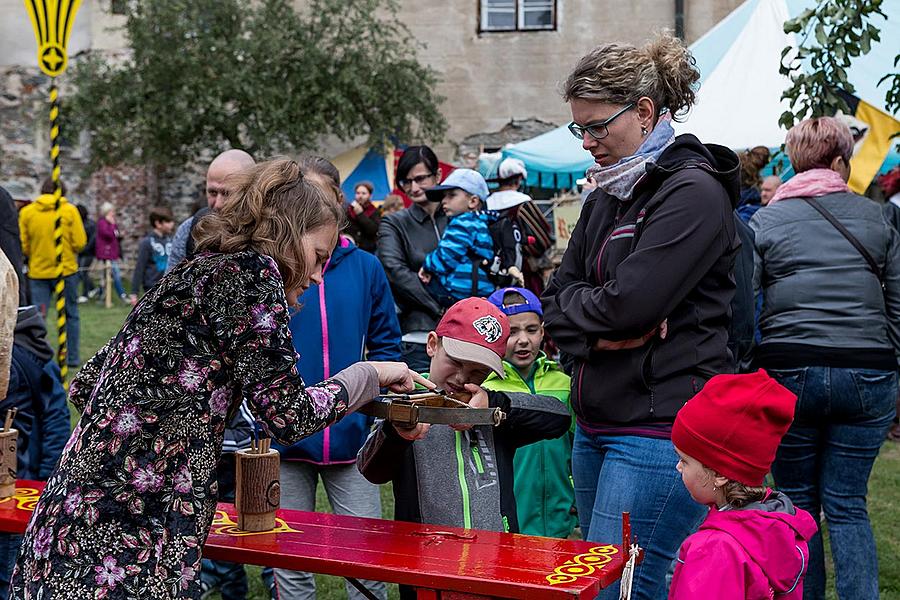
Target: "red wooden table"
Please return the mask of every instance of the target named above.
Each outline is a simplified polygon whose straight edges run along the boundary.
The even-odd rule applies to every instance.
[[[220,503],[203,555],[214,559],[333,575],[354,579],[379,580],[418,587],[419,599],[470,600],[478,598],[589,599],[620,577],[627,555],[621,544],[602,544],[390,521],[286,510],[279,510],[276,528],[268,532],[252,533],[239,530],[233,504]],[[24,531],[44,484],[40,482],[19,480],[15,497],[0,501],[0,531],[20,533]]]

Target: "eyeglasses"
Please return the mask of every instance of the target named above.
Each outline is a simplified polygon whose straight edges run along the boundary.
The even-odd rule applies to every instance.
[[[425,182],[430,180],[433,181],[436,176],[436,173],[429,173],[429,174],[417,176],[412,178],[406,179],[402,179],[398,180],[398,183],[401,188],[409,188],[414,183],[420,187],[422,187]]]
[[[584,139],[585,131],[595,140],[601,140],[609,135],[608,127],[614,120],[627,111],[635,107],[635,103],[630,103],[624,107],[606,120],[591,123],[581,126],[573,122],[567,126],[572,135],[578,139]]]

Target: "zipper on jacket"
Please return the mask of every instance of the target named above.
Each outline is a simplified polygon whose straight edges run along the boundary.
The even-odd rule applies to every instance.
[[[463,521],[465,529],[472,529],[471,509],[469,496],[469,492],[466,480],[463,454],[462,449],[462,435],[459,431],[455,432],[455,447],[457,462],[457,472],[462,498]]]
[[[328,269],[331,259],[329,258],[326,262],[323,268],[323,279],[319,287],[320,314],[322,333],[323,359],[323,375],[324,379],[330,378],[330,350],[327,309],[324,274]],[[323,450],[322,455],[324,464],[330,464],[330,427],[325,427],[323,435]]]
[[[482,460],[476,443],[471,443],[471,450],[475,464],[478,474],[484,474],[484,469]]]
[[[655,416],[655,401],[653,388],[650,382],[652,381],[652,355],[656,346],[654,342],[651,342],[648,347],[647,351],[641,361],[640,370],[641,381],[647,389],[649,393],[649,398],[650,402],[649,409],[650,416]]]
[[[430,219],[433,226],[436,237],[438,244],[440,243],[441,237],[439,230],[433,215],[430,215]]]

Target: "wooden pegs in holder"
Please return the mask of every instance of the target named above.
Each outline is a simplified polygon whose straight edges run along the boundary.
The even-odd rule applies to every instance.
[[[271,442],[269,438],[261,438],[258,442],[254,442],[250,448],[236,452],[236,483],[235,504],[238,516],[238,528],[247,531],[258,532],[274,529],[276,512],[280,505],[280,481],[279,476],[280,458],[279,451],[270,449]]]
[[[17,472],[17,442],[18,430],[10,428],[18,410],[14,408],[7,411],[3,428],[0,432],[0,499],[8,498],[14,495],[15,491]]]

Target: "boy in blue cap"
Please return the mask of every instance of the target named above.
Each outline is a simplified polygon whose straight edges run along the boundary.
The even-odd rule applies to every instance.
[[[571,510],[574,504],[574,491],[571,476],[571,452],[574,429],[574,421],[567,435],[553,439],[545,439],[517,449],[514,460],[514,493],[520,530],[523,534],[562,538],[568,537],[578,522]],[[524,288],[509,287],[496,290],[487,300],[508,316],[510,327],[503,364],[505,379],[491,374],[483,385],[485,389],[504,392],[521,392],[554,397],[569,409],[570,379],[555,361],[548,358],[541,350],[543,335],[542,306],[536,295]]]
[[[498,219],[498,215],[482,211],[483,205],[488,195],[488,188],[482,174],[470,169],[456,169],[439,185],[427,190],[428,198],[433,201],[441,201],[444,212],[451,219],[436,249],[427,255],[418,275],[430,292],[442,306],[448,307],[460,300],[475,296],[486,297],[496,288],[483,265],[489,266],[495,259],[494,243],[489,228],[490,224]]]

